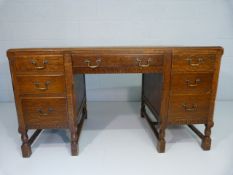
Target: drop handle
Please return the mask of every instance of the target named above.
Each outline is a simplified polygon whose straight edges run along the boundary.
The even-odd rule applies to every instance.
[[[48,87],[51,82],[50,81],[46,81],[44,84],[44,87],[41,87],[41,83],[39,82],[34,82],[35,87],[37,90],[44,91],[48,90]]]
[[[198,58],[196,62],[194,62],[192,58],[188,58],[185,60],[187,60],[189,65],[193,67],[201,66],[200,65],[202,62],[203,64],[203,59],[202,58]]]
[[[87,63],[87,66],[92,69],[99,67],[101,63],[101,59],[97,59],[95,62],[97,63],[94,65],[92,65],[90,60],[86,59],[88,60],[85,60],[85,63]]]
[[[181,107],[183,107],[185,111],[190,112],[198,111],[197,110],[197,105],[196,104],[188,105],[185,103],[181,105],[183,106]]]
[[[193,83],[191,80],[186,80],[186,83],[188,87],[196,87],[200,84],[201,80],[200,79],[196,79]]]
[[[146,62],[146,64],[141,63],[143,62],[142,59],[138,58],[136,59],[138,63],[139,68],[140,67],[149,67],[150,66],[151,58],[149,58]]]
[[[37,112],[38,112],[40,116],[47,116],[52,112],[54,111],[53,108],[48,108],[47,112],[44,112],[43,109],[39,108],[38,110],[37,108]]]
[[[43,60],[42,65],[39,65],[37,61],[35,60],[31,60],[31,62],[35,67],[35,69],[40,70],[41,70],[45,69],[47,64],[48,64],[48,60]]]

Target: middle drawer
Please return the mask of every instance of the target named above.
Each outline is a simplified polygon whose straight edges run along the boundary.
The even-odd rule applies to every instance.
[[[40,94],[60,94],[65,92],[65,84],[64,75],[52,75],[46,76],[48,75],[42,76],[36,76],[38,75],[32,76],[27,76],[19,75],[21,76],[17,76],[17,78],[19,89],[21,95]]]
[[[207,94],[211,93],[211,91],[213,75],[212,73],[172,73],[171,84],[171,90],[172,94]]]

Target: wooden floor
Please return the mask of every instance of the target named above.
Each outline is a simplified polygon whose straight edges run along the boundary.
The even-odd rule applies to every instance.
[[[1,140],[0,147],[0,175],[12,175],[16,174],[31,175],[42,175],[50,174],[63,175],[69,172],[70,175],[75,175],[79,174],[84,175],[142,175],[177,174],[181,175],[184,174],[195,175],[199,174],[212,175],[233,175],[232,165],[233,159],[233,129],[232,125],[233,121],[233,102],[217,102],[215,114],[215,125],[213,129],[212,136],[213,139],[211,151],[203,151],[200,146],[200,140],[185,126],[174,126],[169,128],[166,133],[166,140],[167,142],[166,153],[160,154],[155,150],[156,141],[145,119],[140,118],[140,103],[134,102],[88,102],[88,119],[85,121],[83,131],[80,140],[80,153],[78,157],[74,157],[70,156],[70,147],[68,131],[62,130],[47,130],[42,133],[39,138],[32,147],[33,155],[28,159],[21,158],[20,143],[21,145],[20,136],[17,132],[17,123],[14,103],[0,103],[0,136]]]

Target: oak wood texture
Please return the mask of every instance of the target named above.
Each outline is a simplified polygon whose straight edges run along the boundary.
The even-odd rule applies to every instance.
[[[223,53],[223,48],[219,47],[116,47],[108,48],[100,47],[98,48],[54,48],[20,49],[10,49],[7,53],[9,60],[18,119],[19,131],[21,135],[22,145],[22,153],[23,157],[29,157],[31,154],[31,145],[42,129],[57,128],[64,128],[69,129],[70,133],[71,151],[71,155],[77,155],[79,138],[84,120],[87,116],[86,95],[85,74],[112,73],[142,73],[142,85],[141,116],[146,118],[153,132],[158,140],[157,145],[158,152],[165,152],[165,132],[168,125],[181,124],[187,124],[191,130],[199,136],[202,141],[201,145],[204,150],[209,150],[211,145],[211,129],[214,125],[213,116],[221,57]],[[193,124],[204,124],[205,129],[203,134]],[[29,138],[27,134],[28,129],[37,129],[33,135]],[[153,113],[154,119],[148,116],[146,107]]]

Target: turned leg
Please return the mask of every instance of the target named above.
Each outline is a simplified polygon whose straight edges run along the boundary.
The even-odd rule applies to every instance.
[[[71,131],[71,152],[72,156],[74,156],[78,155],[78,139],[77,130],[77,126],[76,126],[72,128]]]
[[[141,112],[140,110],[141,114],[141,117],[144,118],[144,115],[143,115],[145,112],[145,104],[143,100],[141,102]]]
[[[205,126],[204,137],[203,137],[201,146],[203,149],[204,150],[210,150],[211,144],[211,137],[210,139],[211,132],[211,128],[212,128],[214,124],[212,121],[211,123],[205,124]]]
[[[32,153],[31,148],[31,144],[30,146],[28,137],[27,133],[27,130],[20,130],[19,128],[19,131],[21,135],[22,144],[21,146],[22,156],[26,158],[26,157],[30,157],[30,156]]]
[[[164,126],[160,126],[158,133],[158,140],[157,149],[159,153],[164,153],[165,151],[165,143],[166,145],[165,138],[165,127]]]

